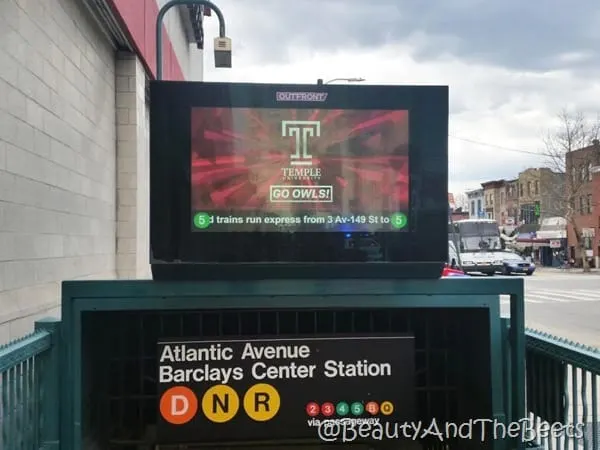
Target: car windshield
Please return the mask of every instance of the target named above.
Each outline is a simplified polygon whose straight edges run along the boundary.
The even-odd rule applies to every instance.
[[[460,241],[461,243],[462,251],[482,251],[497,250],[501,249],[500,237],[487,237],[483,236],[471,237],[465,237],[463,236]]]
[[[481,251],[498,250],[502,248],[500,238],[499,230],[497,224],[489,222],[464,222],[455,224],[455,229],[459,232],[461,248],[461,251]]]
[[[462,237],[483,237],[481,236],[492,237],[499,236],[499,231],[497,223],[487,222],[463,222],[456,224]]]

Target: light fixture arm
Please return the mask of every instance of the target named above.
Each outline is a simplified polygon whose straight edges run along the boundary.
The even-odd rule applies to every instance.
[[[162,29],[164,17],[169,10],[175,6],[194,5],[204,6],[214,11],[218,19],[219,25],[219,38],[226,38],[226,29],[225,20],[222,12],[213,2],[206,0],[171,0],[161,7],[157,16],[156,23],[156,80],[162,80],[163,72],[162,50],[163,38],[163,31]]]

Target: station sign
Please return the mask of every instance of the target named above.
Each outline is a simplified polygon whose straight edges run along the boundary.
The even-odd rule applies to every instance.
[[[324,420],[351,419],[358,423],[375,421],[396,422],[415,419],[415,349],[413,336],[395,335],[391,336],[313,337],[281,339],[185,340],[166,340],[158,342],[158,415],[157,436],[160,444],[187,444],[275,439],[316,439],[317,428]]]

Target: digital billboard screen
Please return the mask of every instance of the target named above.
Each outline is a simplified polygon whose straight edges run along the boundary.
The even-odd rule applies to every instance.
[[[191,130],[190,173],[191,229],[197,232],[392,232],[409,230],[409,110],[346,109],[313,109],[193,107],[190,114]]]

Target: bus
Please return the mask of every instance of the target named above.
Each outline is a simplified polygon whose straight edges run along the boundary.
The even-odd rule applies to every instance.
[[[448,241],[457,249],[461,268],[467,273],[474,272],[479,272],[491,276],[503,270],[504,248],[503,240],[498,225],[495,220],[487,219],[464,219],[449,222],[448,237]]]

